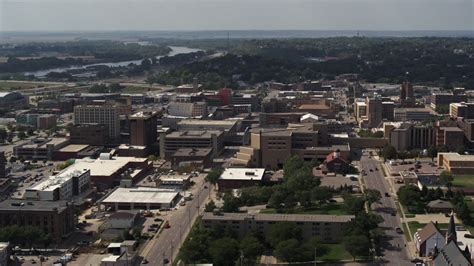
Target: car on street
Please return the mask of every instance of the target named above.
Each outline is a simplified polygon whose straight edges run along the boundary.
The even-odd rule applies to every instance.
[[[395,230],[398,234],[403,234],[403,230],[399,227],[396,227]]]
[[[141,263],[142,264],[148,264],[149,263],[147,259],[143,259]]]
[[[165,223],[165,224],[164,228],[167,229],[169,229],[171,227],[168,221]]]
[[[390,195],[387,191],[385,194],[386,197],[390,197]]]

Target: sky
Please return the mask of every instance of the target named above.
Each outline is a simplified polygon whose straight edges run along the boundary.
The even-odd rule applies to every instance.
[[[192,31],[204,30],[379,30],[474,30],[474,0],[0,0],[0,31],[67,31],[144,30]]]

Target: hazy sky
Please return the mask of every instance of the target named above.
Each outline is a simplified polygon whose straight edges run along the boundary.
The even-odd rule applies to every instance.
[[[284,29],[329,30],[474,30],[474,0],[284,0],[119,0],[0,0],[0,31],[29,31],[44,30],[51,31],[74,30],[231,30],[235,29],[250,30],[265,29],[269,30]]]

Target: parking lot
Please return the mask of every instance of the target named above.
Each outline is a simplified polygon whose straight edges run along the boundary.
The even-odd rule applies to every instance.
[[[435,162],[427,161],[421,161],[417,164],[414,160],[405,160],[405,162],[398,160],[393,160],[395,161],[386,162],[386,166],[389,171],[390,175],[394,176],[398,176],[400,172],[405,171],[413,171],[420,174],[433,174],[438,175],[444,170],[442,167],[438,167]]]

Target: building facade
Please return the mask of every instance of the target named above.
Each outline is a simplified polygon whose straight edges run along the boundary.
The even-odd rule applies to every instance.
[[[118,141],[120,134],[120,122],[119,111],[117,107],[113,105],[80,105],[74,107],[74,125],[87,124],[98,124],[103,125],[107,127],[107,136],[110,141]]]

